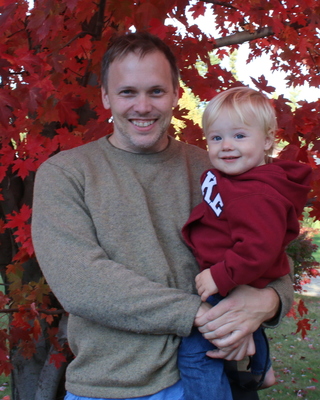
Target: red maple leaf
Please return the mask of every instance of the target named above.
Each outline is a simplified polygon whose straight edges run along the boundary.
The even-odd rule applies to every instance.
[[[20,102],[17,99],[4,89],[1,89],[0,94],[0,123],[6,128],[8,127],[10,122],[10,118],[13,116],[12,109],[19,108],[21,108]]]
[[[80,135],[75,134],[75,132],[71,133],[69,131],[67,128],[59,128],[61,129],[57,129],[59,144],[60,144],[60,148],[65,150],[73,148],[79,146],[83,144],[82,136]]]
[[[303,300],[301,298],[300,300],[297,308],[300,315],[300,316],[304,316],[303,315],[308,313],[308,309],[307,309]]]
[[[286,316],[289,317],[291,317],[295,319],[297,318],[296,313],[296,309],[295,311],[294,307],[292,307],[289,312],[288,312]]]
[[[257,80],[252,77],[250,77],[253,82],[256,86],[258,88],[268,93],[272,93],[276,91],[275,87],[271,86],[268,86],[268,82],[264,76],[265,75],[261,75]]]
[[[56,368],[60,368],[63,363],[67,361],[65,356],[61,353],[57,353],[59,354],[51,354],[50,357],[49,363],[54,363],[54,364]]]
[[[5,228],[9,228],[13,229],[15,237],[16,242],[21,244],[22,248],[19,250],[24,249],[29,256],[33,256],[34,252],[31,237],[31,227],[29,222],[31,217],[31,208],[26,205],[22,205],[20,212],[13,211],[13,213],[6,216],[8,222],[4,226]]]
[[[19,158],[13,162],[13,166],[12,168],[13,172],[18,171],[18,176],[19,176],[23,179],[24,179],[28,176],[31,171],[35,171],[36,169],[36,167],[33,159],[27,158],[28,159],[23,159]]]
[[[299,148],[298,146],[289,144],[282,150],[278,157],[279,158],[289,160],[297,160],[297,159],[299,152]]]
[[[27,244],[31,246],[27,249],[23,247],[19,248],[18,252],[14,256],[12,261],[20,263],[23,263],[29,260],[34,254],[34,253],[30,251],[33,251],[32,243],[31,238],[29,243]]]
[[[76,125],[78,124],[79,116],[74,110],[82,106],[85,103],[80,99],[75,97],[70,93],[63,97],[64,98],[59,101],[57,105],[57,109],[59,113],[59,119],[61,123],[67,123],[71,125]]]
[[[20,350],[23,357],[27,359],[31,359],[36,353],[37,349],[36,348],[35,343],[32,339],[32,337],[29,337],[29,339],[24,341],[20,341],[19,346],[18,346]]]
[[[68,8],[72,11],[76,6],[78,2],[78,0],[66,0],[66,2],[65,2]]]
[[[54,316],[52,315],[41,313],[41,315],[40,313],[41,319],[45,320],[49,326],[54,320]]]
[[[5,228],[15,228],[20,226],[23,225],[30,220],[32,212],[31,208],[27,205],[23,204],[25,205],[22,205],[20,210],[19,212],[15,211],[11,214],[6,215],[7,221],[8,221],[5,226]]]
[[[164,40],[168,31],[168,27],[162,23],[159,19],[153,18],[150,21],[150,32],[155,35]]]
[[[9,24],[11,21],[12,15],[14,15],[16,10],[17,6],[14,2],[8,2],[6,5],[5,2],[2,2],[1,5],[2,11],[0,15],[0,26],[5,26],[6,23],[9,19]],[[5,6],[6,6],[6,8],[2,7]]]
[[[4,376],[9,376],[13,368],[13,367],[9,360],[9,356],[7,359],[3,361],[1,359],[0,364],[0,373],[6,375]],[[10,398],[9,396],[5,396],[2,400],[10,400]]]
[[[33,325],[32,330],[33,336],[36,341],[38,340],[42,333],[42,331],[40,323],[38,319],[36,319],[33,321]]]
[[[15,275],[19,274],[21,275],[24,270],[21,264],[19,263],[11,263],[13,264],[8,264],[6,268],[6,273],[7,275],[11,274]]]
[[[306,337],[307,333],[307,331],[311,329],[311,324],[309,323],[309,319],[303,319],[299,321],[298,321],[297,325],[297,329],[296,333],[302,332],[301,333],[301,335],[303,339]]]
[[[17,327],[27,332],[31,327],[30,322],[29,322],[27,317],[26,316],[27,311],[26,311],[24,306],[22,306],[18,305],[19,311],[20,312],[16,312],[13,314],[12,325],[12,326]]]
[[[200,16],[203,16],[205,14],[206,8],[203,2],[198,2],[190,8],[189,11],[190,12],[192,13],[192,17],[195,19]]]
[[[10,298],[7,296],[1,291],[0,292],[0,307],[1,309],[5,307],[10,301]]]
[[[24,69],[28,71],[31,75],[35,73],[35,68],[41,64],[42,63],[41,58],[33,53],[30,52],[29,46],[26,43],[25,46],[20,47],[16,49],[15,54],[18,60],[20,65],[23,65]]]

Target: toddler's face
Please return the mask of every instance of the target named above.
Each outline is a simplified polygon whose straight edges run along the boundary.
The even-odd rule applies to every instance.
[[[206,135],[210,160],[214,168],[230,175],[238,175],[245,172],[254,167],[265,164],[266,151],[270,149],[272,145],[272,141],[265,134],[257,123],[253,120],[250,125],[243,124],[239,118],[235,117],[231,118],[227,110],[221,109],[219,116],[209,128]]]

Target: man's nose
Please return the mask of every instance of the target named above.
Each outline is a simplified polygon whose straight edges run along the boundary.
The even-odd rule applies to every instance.
[[[139,112],[137,113],[143,114],[151,111],[152,107],[151,102],[151,100],[147,94],[140,94],[136,97],[134,107],[134,111]]]

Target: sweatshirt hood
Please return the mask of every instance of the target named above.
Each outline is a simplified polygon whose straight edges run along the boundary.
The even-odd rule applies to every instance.
[[[311,182],[312,170],[309,165],[294,161],[278,159],[273,159],[272,163],[257,167],[241,175],[233,176],[233,178],[241,180],[257,180],[268,184],[289,200],[295,208],[297,215],[301,214],[306,204],[307,195],[311,189],[310,182]]]

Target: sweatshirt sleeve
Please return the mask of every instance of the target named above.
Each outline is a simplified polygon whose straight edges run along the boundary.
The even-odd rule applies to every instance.
[[[52,164],[49,160],[42,165],[37,172],[35,184],[32,224],[32,237],[37,260],[51,289],[66,311],[76,316],[84,318],[101,325],[120,330],[152,334],[174,334],[185,337],[190,333],[196,313],[201,303],[199,297],[174,288],[170,288],[152,281],[130,270],[130,266],[118,264],[109,259],[108,255],[99,244],[94,225],[85,201],[84,184],[79,177],[56,165]]]
[[[270,283],[268,286],[274,289],[278,295],[280,300],[280,308],[278,313],[272,320],[266,321],[263,325],[267,328],[274,328],[278,326],[281,321],[283,317],[285,317],[290,310],[293,304],[294,299],[293,280],[293,262],[291,258],[287,258],[289,259],[290,270],[291,269],[290,273]]]
[[[224,296],[235,287],[242,284],[255,284],[257,279],[261,279],[261,285],[258,287],[263,287],[270,282],[289,272],[288,264],[279,262],[279,255],[284,253],[283,241],[286,234],[287,226],[287,215],[288,211],[285,204],[275,197],[264,194],[252,194],[238,198],[238,199],[229,203],[227,209],[230,232],[232,236],[232,240],[234,244],[232,248],[227,250],[223,261],[219,262],[210,268],[211,274],[219,290],[219,293]]]

